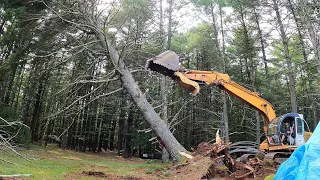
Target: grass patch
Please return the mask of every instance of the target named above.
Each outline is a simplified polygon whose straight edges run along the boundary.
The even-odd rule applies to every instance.
[[[267,176],[263,179],[266,180],[273,180],[275,176],[275,174],[272,174]]]
[[[32,176],[24,179],[45,179],[49,180],[62,179],[97,179],[97,177],[83,176],[82,177],[81,172],[86,171],[95,171],[104,173],[115,177],[132,176],[138,176],[140,177],[149,174],[145,172],[151,173],[154,169],[161,169],[167,166],[161,163],[157,161],[149,161],[136,158],[127,159],[117,156],[113,153],[84,153],[66,150],[62,150],[56,147],[51,146],[46,148],[38,146],[34,146],[27,150],[22,150],[18,152],[27,158],[31,161],[27,161],[9,152],[0,151],[0,159],[14,163],[13,165],[2,161],[0,161],[0,174],[4,175],[21,174],[32,174]]]

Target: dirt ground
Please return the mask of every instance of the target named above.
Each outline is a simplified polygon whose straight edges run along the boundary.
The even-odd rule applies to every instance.
[[[74,180],[79,179],[86,179],[86,177],[90,177],[90,179],[100,179],[117,180],[140,180],[153,179],[153,177],[142,176],[136,175],[126,175],[128,176],[117,175],[104,173],[100,171],[81,171],[83,172],[74,173],[65,175],[66,179]]]

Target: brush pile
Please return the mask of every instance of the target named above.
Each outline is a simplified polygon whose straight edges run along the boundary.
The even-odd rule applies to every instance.
[[[188,158],[187,162],[173,166],[171,169],[175,172],[176,178],[187,179],[211,179],[215,178],[234,179],[246,179],[248,178],[261,179],[268,174],[275,173],[276,169],[270,166],[264,168],[263,157],[261,154],[251,158],[246,162],[239,162],[232,158],[228,152],[230,147],[231,143],[227,143],[221,140],[218,132],[217,131],[216,140],[215,144],[203,142],[198,145],[197,149],[193,151],[192,155],[186,155],[183,153],[180,154]]]

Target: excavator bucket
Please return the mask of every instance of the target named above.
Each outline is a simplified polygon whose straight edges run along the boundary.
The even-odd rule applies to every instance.
[[[199,84],[196,82],[191,80],[184,76],[184,74],[179,71],[183,71],[183,68],[180,67],[179,58],[179,57],[175,52],[171,51],[166,51],[147,61],[146,68],[172,78],[172,79],[177,81],[179,85],[180,86],[191,91],[193,95],[196,95],[200,90]]]
[[[179,71],[180,67],[179,61],[179,57],[175,52],[171,51],[166,51],[147,61],[146,68],[172,78],[175,79],[175,77],[174,72],[175,72]]]

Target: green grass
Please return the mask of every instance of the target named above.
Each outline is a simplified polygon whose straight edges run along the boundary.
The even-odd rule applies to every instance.
[[[18,151],[24,156],[31,160],[27,161],[15,155],[13,155],[9,152],[0,151],[0,159],[15,163],[14,165],[0,160],[0,174],[4,175],[21,174],[32,174],[32,177],[25,179],[44,179],[48,180],[52,179],[97,179],[97,177],[91,176],[85,176],[80,173],[83,171],[97,171],[105,173],[106,175],[117,176],[146,176],[155,169],[163,169],[168,164],[163,164],[158,161],[152,161],[152,162],[135,158],[126,160],[111,153],[84,153],[66,150],[62,150],[52,146],[44,148],[45,147],[35,146],[28,150]]]
[[[267,176],[263,179],[266,180],[273,180],[275,176],[275,174],[272,174]]]

